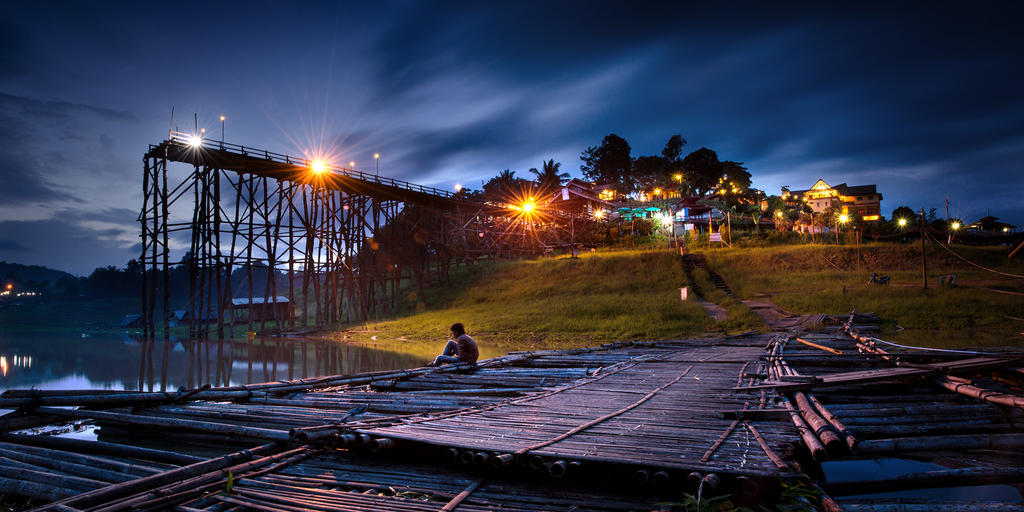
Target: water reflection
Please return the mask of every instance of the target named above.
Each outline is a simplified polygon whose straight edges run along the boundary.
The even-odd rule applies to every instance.
[[[0,339],[0,390],[16,388],[59,389],[114,389],[156,391],[172,391],[183,387],[191,389],[207,384],[219,386],[422,366],[425,357],[417,351],[403,351],[402,347],[381,348],[346,344],[329,340],[299,339],[182,340],[143,342],[140,337],[125,335],[95,335],[84,339],[77,335],[58,333],[19,335],[3,333]]]

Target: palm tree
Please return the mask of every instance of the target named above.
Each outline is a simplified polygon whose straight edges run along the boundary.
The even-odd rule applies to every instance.
[[[543,163],[541,172],[534,168],[532,168],[528,171],[537,176],[536,180],[542,190],[548,190],[558,188],[568,181],[570,175],[566,172],[560,172],[560,164],[552,159]]]
[[[497,174],[497,181],[503,184],[506,188],[511,189],[516,181],[515,175],[515,171],[509,169],[505,169]]]

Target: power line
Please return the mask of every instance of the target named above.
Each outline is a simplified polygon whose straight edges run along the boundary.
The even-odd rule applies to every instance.
[[[930,238],[941,247],[959,259],[973,266],[986,271],[1014,278],[1024,279],[1024,275],[1020,275],[1008,273],[988,268],[973,262],[963,257],[955,252],[946,245],[941,242],[929,233],[928,236]]]

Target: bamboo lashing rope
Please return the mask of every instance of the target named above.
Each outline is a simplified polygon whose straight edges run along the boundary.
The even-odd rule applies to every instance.
[[[470,496],[471,493],[481,486],[485,479],[479,479],[466,488],[440,509],[440,512],[449,512],[456,509],[457,506]]]
[[[741,420],[738,419],[733,421],[721,435],[703,455],[700,460],[702,462],[707,462],[718,448],[720,447],[740,422]]]
[[[756,440],[770,460],[780,469],[785,469],[788,467],[784,461],[769,447],[766,441],[763,437],[748,421],[744,421],[743,423],[754,436]]]
[[[548,397],[566,391],[588,384],[592,383],[630,368],[641,362],[664,359],[673,355],[684,352],[684,350],[680,350],[650,358],[634,358],[611,366],[621,365],[620,367],[593,378],[558,388],[548,392],[502,401],[481,407],[471,407],[436,416],[431,416],[403,422],[402,425],[408,425],[484,412],[508,405],[512,405]]]
[[[693,367],[693,365],[688,367],[679,375],[671,381],[653,390],[639,400],[623,408],[590,421],[576,427],[556,437],[518,450],[514,453],[518,456],[522,455],[530,451],[544,447],[565,439],[579,432],[629,411],[641,405],[661,391],[682,379]]]

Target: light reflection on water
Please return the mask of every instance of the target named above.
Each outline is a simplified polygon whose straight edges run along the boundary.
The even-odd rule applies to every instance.
[[[148,344],[130,335],[95,335],[85,339],[74,333],[34,333],[24,334],[0,333],[0,390],[33,388],[40,389],[94,389],[159,391],[198,387],[207,384],[219,386],[422,366],[428,360],[422,347],[389,344],[385,347],[346,344],[328,340],[267,339],[210,341],[172,340],[167,345],[160,339]]]

